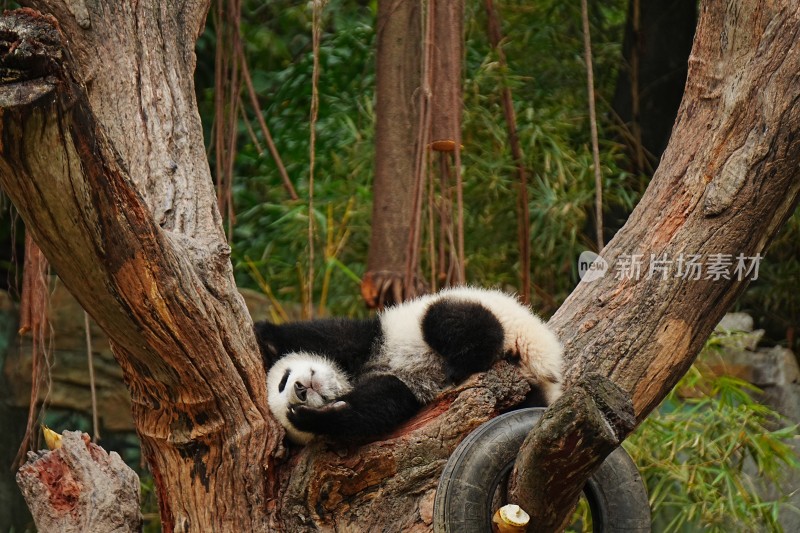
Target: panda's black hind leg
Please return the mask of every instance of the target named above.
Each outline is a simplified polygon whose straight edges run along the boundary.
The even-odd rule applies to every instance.
[[[487,370],[502,354],[504,335],[503,327],[497,317],[481,303],[442,298],[429,306],[422,320],[422,329],[424,341],[445,359],[445,369],[449,382],[458,383],[473,373]]]

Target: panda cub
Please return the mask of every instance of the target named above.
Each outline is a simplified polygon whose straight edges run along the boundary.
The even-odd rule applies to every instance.
[[[267,322],[255,323],[255,332],[267,369],[268,402],[272,413],[285,428],[291,440],[305,445],[317,434],[349,439],[377,436],[389,432],[411,417],[450,385],[458,384],[474,373],[488,370],[494,362],[505,357],[518,359],[522,373],[542,394],[549,405],[561,394],[562,348],[554,333],[514,297],[499,291],[467,287],[448,289],[388,308],[371,319],[322,319],[277,325]]]

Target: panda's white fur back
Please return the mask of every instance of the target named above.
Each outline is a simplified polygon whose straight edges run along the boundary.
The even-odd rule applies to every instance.
[[[499,320],[504,332],[504,350],[520,359],[520,368],[531,383],[540,388],[549,404],[561,395],[563,349],[555,334],[527,307],[522,305],[515,297],[501,291],[465,286],[444,289],[436,293],[423,296],[387,309],[379,315],[384,337],[378,363],[389,367],[394,371],[419,377],[420,383],[415,384],[407,383],[419,398],[428,401],[441,390],[441,359],[431,356],[431,350],[423,338],[421,322],[429,306],[440,299],[454,299],[481,304]]]
[[[424,402],[432,400],[444,388],[444,362],[433,351],[423,338],[421,321],[428,307],[435,299],[437,295],[427,295],[386,309],[379,314],[383,338],[378,352],[367,366],[367,370],[373,372],[389,372],[398,376],[412,391],[417,398]]]

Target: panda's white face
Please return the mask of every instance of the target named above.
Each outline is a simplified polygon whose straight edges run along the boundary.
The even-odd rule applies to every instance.
[[[350,391],[352,387],[346,375],[334,363],[323,357],[305,352],[294,352],[286,355],[276,362],[270,370],[267,377],[268,400],[271,411],[278,421],[283,425],[292,441],[302,444],[308,443],[315,435],[296,429],[287,418],[290,407],[301,405],[314,408],[323,407]]]

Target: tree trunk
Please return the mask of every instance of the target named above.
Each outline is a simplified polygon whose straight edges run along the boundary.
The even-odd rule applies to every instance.
[[[434,150],[452,152],[461,142],[461,129],[463,102],[462,93],[462,65],[464,45],[463,21],[464,15],[464,0],[451,0],[447,2],[434,2],[433,18],[430,22],[433,26],[433,51],[431,75],[431,144]]]
[[[165,531],[383,530],[426,531],[431,529],[433,492],[447,457],[468,432],[519,401],[526,392],[516,368],[504,362],[444,396],[386,440],[350,450],[320,442],[284,458],[280,430],[267,412],[262,369],[245,306],[235,287],[204,152],[192,85],[193,47],[208,3],[112,2],[53,2],[30,2],[55,14],[61,32],[34,12],[3,18],[0,51],[18,81],[5,81],[0,91],[0,179],[47,257],[65,283],[110,337],[132,396],[134,420],[158,490]],[[641,254],[646,275],[651,253],[677,261],[679,254],[760,254],[796,204],[800,187],[800,104],[800,48],[800,7],[788,0],[760,4],[731,0],[704,3],[683,104],[663,164],[630,220],[602,253],[611,270],[604,278],[581,283],[551,321],[565,343],[569,384],[591,370],[609,378],[631,397],[636,418],[641,422],[685,371],[718,319],[747,283],[739,279],[619,278],[613,276],[625,255]]]
[[[771,239],[796,207],[800,190],[800,143],[796,142],[800,127],[800,49],[797,45],[800,28],[800,5],[787,0],[765,4],[731,0],[725,3],[704,3],[690,60],[687,87],[669,145],[648,189],[627,222],[600,254],[609,266],[606,275],[594,281],[580,283],[549,322],[565,343],[568,383],[590,370],[608,376],[632,396],[637,419],[641,421],[661,400],[688,368],[709,334],[755,273],[739,276],[735,271],[740,253],[745,259],[763,253]],[[697,281],[683,276],[693,255],[700,255],[699,262],[706,267]],[[623,276],[628,259],[641,254],[641,276]],[[729,263],[726,275],[717,279],[712,266]]]
[[[686,90],[671,139],[648,190],[625,225],[600,254],[608,271],[598,279],[584,278],[550,321],[565,346],[567,387],[590,371],[607,376],[631,397],[638,424],[660,403],[688,368],[717,323],[757,272],[736,271],[741,262],[750,267],[794,210],[800,196],[800,104],[800,47],[800,5],[788,0],[766,4],[732,1],[704,3],[690,60]],[[544,480],[531,493],[549,497],[565,475],[580,471],[584,464],[564,465],[560,476]],[[570,456],[580,462],[585,448],[603,454],[600,442],[589,439]],[[640,260],[640,276],[629,268],[638,255]],[[695,279],[692,261],[702,266],[699,279]],[[532,523],[544,523],[545,516],[532,516]],[[574,481],[581,484],[592,472],[586,472]],[[534,508],[547,508],[537,501]]]
[[[419,93],[421,86],[421,57],[423,48],[421,34],[421,4],[414,0],[380,0],[378,4],[377,25],[375,157],[371,231],[366,273],[362,285],[362,294],[368,306],[374,308],[402,301],[408,288],[404,286],[404,279],[415,192],[414,183],[419,117]]]
[[[203,26],[207,3],[190,1],[179,6],[158,2],[121,3],[110,1],[93,3],[31,2],[33,6],[53,13],[55,19],[25,9],[3,19],[2,46],[4,65],[19,73],[17,83],[6,82],[0,95],[4,110],[1,127],[0,181],[63,282],[109,336],[131,393],[134,419],[158,492],[164,530],[265,530],[268,526],[273,457],[282,434],[267,413],[263,366],[254,340],[250,318],[234,284],[229,255],[214,197],[193,90],[194,42]]]

